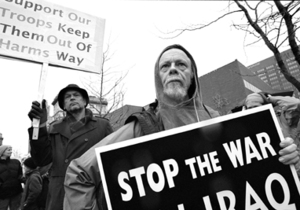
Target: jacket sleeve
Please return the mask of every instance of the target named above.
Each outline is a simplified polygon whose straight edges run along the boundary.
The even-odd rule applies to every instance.
[[[36,175],[32,175],[28,181],[30,181],[29,186],[28,195],[24,203],[24,208],[25,210],[27,205],[29,208],[29,206],[36,202],[36,200],[40,193],[42,189],[42,180],[40,176]]]
[[[141,135],[141,128],[139,124],[135,122],[130,123],[125,125],[118,130],[111,134],[95,145],[91,148],[79,158],[72,160],[67,170],[64,184],[65,188],[64,210],[83,210],[81,209],[90,210],[102,210],[104,204],[98,196],[104,195],[103,194],[100,175],[97,160],[95,153],[95,148],[102,146],[111,144],[123,141],[137,137]],[[99,190],[101,191],[99,194]]]
[[[28,129],[31,150],[30,152],[32,157],[37,165],[38,166],[43,166],[47,165],[52,162],[52,155],[51,142],[48,135],[47,128],[45,127],[40,128],[39,131],[39,135],[37,140],[32,140],[33,129],[32,127]]]

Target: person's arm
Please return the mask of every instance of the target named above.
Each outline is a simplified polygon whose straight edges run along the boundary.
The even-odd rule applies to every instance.
[[[118,130],[108,136],[102,140],[91,148],[79,158],[72,160],[66,172],[65,182],[64,183],[65,189],[64,210],[80,210],[85,209],[96,210],[103,209],[102,206],[103,205],[98,197],[103,191],[99,193],[97,190],[102,190],[101,186],[101,180],[97,160],[95,153],[95,148],[106,145],[134,138],[141,135],[141,129],[138,123],[132,122],[125,125]],[[101,206],[98,205],[99,202]]]
[[[30,139],[30,145],[31,149],[30,152],[31,156],[34,160],[37,166],[41,166],[39,167],[45,166],[51,163],[52,161],[52,153],[51,142],[48,135],[47,128],[45,127],[43,127],[39,129],[39,133],[38,140],[34,140]],[[32,127],[28,129],[29,136],[32,137],[33,129]]]
[[[48,133],[46,125],[47,119],[47,115],[46,102],[44,99],[42,103],[42,109],[40,106],[39,102],[36,101],[32,102],[31,110],[28,114],[29,118],[33,121],[33,118],[38,119],[40,119],[40,125],[38,137],[37,141],[32,139],[33,131],[33,127],[29,128],[28,130],[30,142],[31,149],[30,153],[35,162],[38,166],[44,166],[52,162],[52,156],[51,143],[49,139]]]

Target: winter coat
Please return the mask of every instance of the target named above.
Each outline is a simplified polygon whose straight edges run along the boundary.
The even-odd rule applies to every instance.
[[[21,176],[22,178],[22,169],[20,161],[16,159],[12,159],[8,158],[6,160],[0,159],[0,199],[3,199],[10,198],[19,194],[22,193]]]
[[[38,140],[30,140],[32,158],[33,158],[39,167],[44,166],[52,162],[49,175],[49,189],[46,206],[46,210],[63,210],[64,188],[63,184],[66,170],[71,160],[79,157],[90,148],[112,132],[112,129],[109,123],[109,121],[103,118],[93,117],[84,126],[72,134],[66,118],[58,121],[50,125],[49,132],[49,136],[46,127],[39,128],[39,135]],[[31,139],[32,137],[33,128],[29,128],[29,135]]]
[[[37,199],[39,196],[42,190],[42,179],[37,169],[36,169],[27,174],[26,175],[26,181],[24,189],[24,191],[21,202],[21,210],[38,210]]]

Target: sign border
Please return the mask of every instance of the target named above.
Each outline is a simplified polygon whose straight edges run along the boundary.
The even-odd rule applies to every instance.
[[[112,210],[112,207],[110,199],[106,182],[104,170],[100,156],[102,152],[103,153],[113,150],[150,141],[154,140],[179,133],[185,132],[217,123],[253,114],[260,112],[269,110],[281,141],[285,139],[281,130],[281,128],[274,110],[271,104],[267,104],[262,106],[234,113],[214,118],[200,122],[187,125],[179,127],[175,129],[172,129],[152,134],[139,137],[116,143],[95,148],[96,155],[99,169],[104,191],[106,196],[105,196],[107,204],[109,210]],[[290,167],[299,195],[300,195],[300,183],[294,164],[291,164]]]

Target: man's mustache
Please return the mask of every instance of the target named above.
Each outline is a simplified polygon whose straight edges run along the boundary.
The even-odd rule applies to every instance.
[[[169,76],[165,82],[165,84],[167,84],[171,82],[178,82],[183,83],[183,79],[181,77],[177,76],[170,76],[170,78]]]

